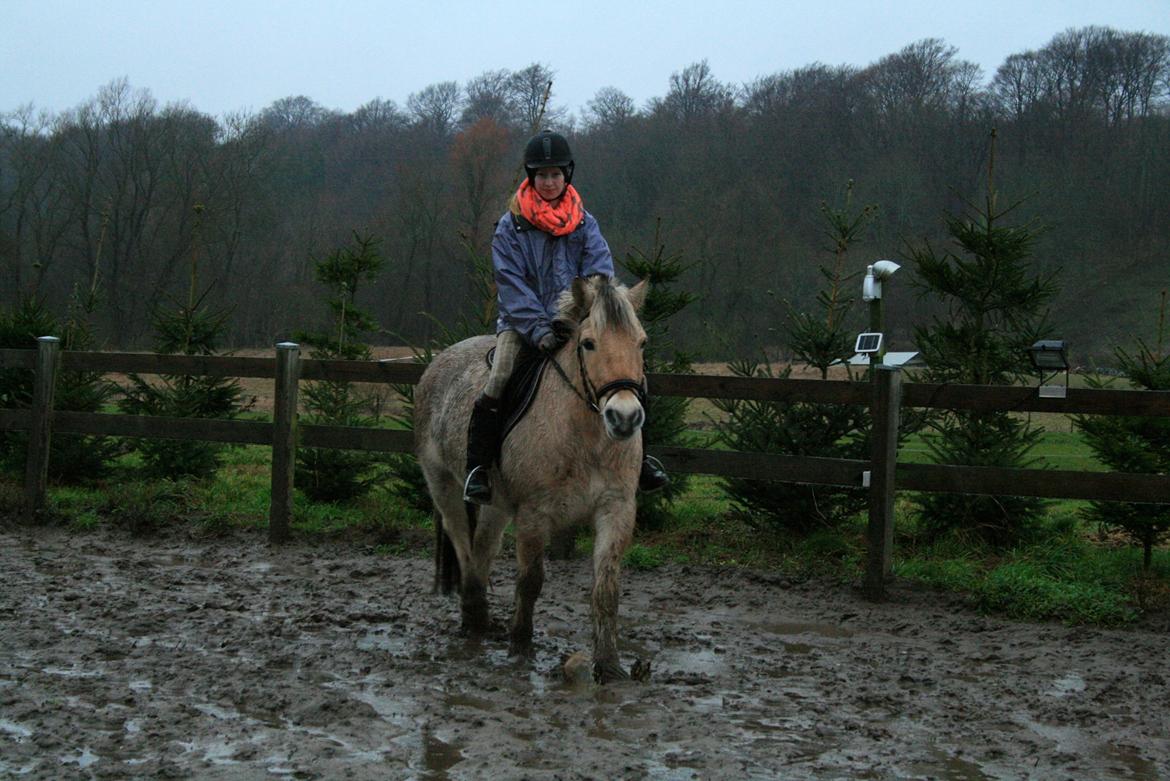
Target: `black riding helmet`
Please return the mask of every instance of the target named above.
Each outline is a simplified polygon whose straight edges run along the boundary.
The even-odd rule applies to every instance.
[[[566,185],[571,183],[574,166],[571,150],[565,137],[546,128],[529,140],[526,146],[524,156],[524,164],[529,183],[534,186],[535,173],[540,169],[547,167],[559,167],[564,174]]]

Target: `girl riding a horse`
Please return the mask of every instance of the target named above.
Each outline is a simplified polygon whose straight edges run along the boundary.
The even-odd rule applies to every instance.
[[[575,164],[566,138],[547,129],[529,140],[523,156],[527,177],[510,199],[508,210],[498,222],[491,246],[498,305],[497,337],[494,361],[485,387],[474,404],[468,428],[467,475],[463,491],[464,501],[487,506],[492,500],[490,470],[499,449],[500,421],[499,403],[524,342],[547,354],[555,352],[567,336],[555,320],[560,297],[576,279],[598,275],[614,277],[613,257],[595,218],[584,209],[581,198],[571,183]],[[644,454],[638,484],[644,493],[662,488],[669,479],[660,461]]]

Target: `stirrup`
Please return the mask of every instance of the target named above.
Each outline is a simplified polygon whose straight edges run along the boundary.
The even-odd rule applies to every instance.
[[[474,468],[470,471],[465,481],[463,492],[463,501],[479,505],[489,505],[492,497],[492,490],[490,482],[490,474],[487,467],[481,465]]]
[[[662,489],[671,482],[663,464],[655,457],[647,455],[643,457],[639,478],[639,489],[644,493],[652,493]]]

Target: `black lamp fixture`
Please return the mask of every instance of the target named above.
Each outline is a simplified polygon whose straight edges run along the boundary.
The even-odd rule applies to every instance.
[[[1030,360],[1033,366],[1038,370],[1040,377],[1040,385],[1038,389],[1038,395],[1042,398],[1066,398],[1069,381],[1069,364],[1067,356],[1067,346],[1065,341],[1060,339],[1037,340],[1028,350]],[[1064,385],[1044,385],[1047,373],[1050,380],[1062,371],[1065,375]]]

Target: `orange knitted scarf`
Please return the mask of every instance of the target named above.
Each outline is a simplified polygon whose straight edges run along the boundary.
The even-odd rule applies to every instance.
[[[578,193],[572,185],[567,185],[561,197],[554,202],[549,202],[540,197],[533,186],[526,179],[521,184],[515,195],[515,201],[520,215],[539,229],[558,237],[569,234],[578,227],[584,217],[583,203]]]

